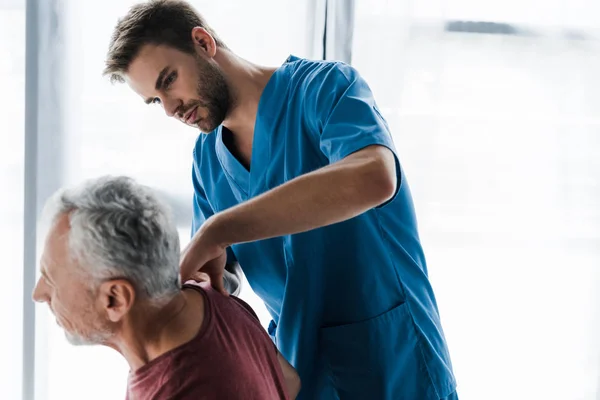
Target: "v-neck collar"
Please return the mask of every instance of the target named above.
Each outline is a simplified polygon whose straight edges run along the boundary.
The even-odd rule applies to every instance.
[[[249,191],[250,172],[253,166],[252,161],[254,157],[254,150],[255,144],[253,143],[250,171],[247,170],[233,154],[228,149],[223,140],[223,127],[221,124],[217,129],[216,152],[223,169],[227,175],[229,181],[235,184],[242,194],[243,196],[247,198]]]
[[[264,126],[266,121],[262,121],[267,114],[266,110],[272,106],[273,97],[270,93],[275,89],[281,68],[275,70],[265,86],[259,100],[254,128],[249,172],[242,163],[232,154],[223,141],[223,127],[222,125],[217,128],[217,139],[215,145],[217,155],[229,182],[233,184],[239,191],[240,196],[239,201],[246,200],[254,194],[260,191],[264,185],[264,170],[268,167],[271,151],[268,139],[269,130]],[[297,59],[296,57],[290,55],[284,64]]]

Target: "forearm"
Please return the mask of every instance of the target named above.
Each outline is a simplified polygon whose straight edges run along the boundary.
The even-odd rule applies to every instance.
[[[388,149],[379,148],[360,152],[341,161],[318,170],[296,178],[255,198],[217,214],[207,220],[204,228],[211,230],[211,235],[223,246],[302,232],[350,219],[382,203],[391,197],[395,190],[395,162],[392,154]]]

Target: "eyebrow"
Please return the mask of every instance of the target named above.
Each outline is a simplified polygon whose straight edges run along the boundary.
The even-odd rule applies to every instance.
[[[162,69],[157,78],[155,85],[155,89],[156,91],[160,91],[161,90],[164,78],[169,69],[169,66],[167,66]],[[147,98],[145,101],[146,104],[150,104],[153,100],[153,98]]]

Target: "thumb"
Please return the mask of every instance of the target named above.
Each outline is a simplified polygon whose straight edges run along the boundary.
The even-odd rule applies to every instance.
[[[198,271],[198,272],[195,273],[191,275],[191,277],[187,280],[185,281],[189,281],[190,280],[199,283],[203,282],[207,282],[210,283],[210,276],[206,273]]]
[[[180,275],[182,282],[184,282],[188,280],[193,279],[196,271],[189,271],[189,266],[188,268],[189,263],[183,258],[180,264]]]
[[[183,254],[180,260],[180,274],[182,281],[186,281],[192,279],[199,270],[200,265],[197,260],[194,260],[191,256],[190,252],[185,252],[187,253]]]

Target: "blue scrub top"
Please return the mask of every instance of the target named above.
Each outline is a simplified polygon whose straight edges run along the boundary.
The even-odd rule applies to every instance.
[[[362,372],[352,373],[352,363],[388,363],[398,369],[398,379],[407,379],[409,374],[419,374],[415,387],[401,390],[423,390],[434,398],[442,398],[454,391],[455,383],[434,295],[428,279],[425,259],[417,231],[417,223],[408,184],[397,158],[398,189],[393,199],[350,220],[308,232],[232,246],[229,256],[238,260],[252,288],[264,301],[273,319],[270,330],[281,352],[297,369],[303,381],[303,398],[314,398],[326,380],[351,391],[352,380],[360,381]],[[311,61],[291,56],[269,79],[260,100],[255,125],[250,171],[246,169],[230,152],[223,142],[223,126],[208,135],[201,134],[194,149],[193,182],[195,190],[193,232],[210,216],[274,188],[298,176],[335,162],[369,145],[382,145],[396,152],[388,126],[378,109],[369,87],[355,69],[343,62]],[[358,361],[349,359],[352,355],[341,353],[354,353]]]

